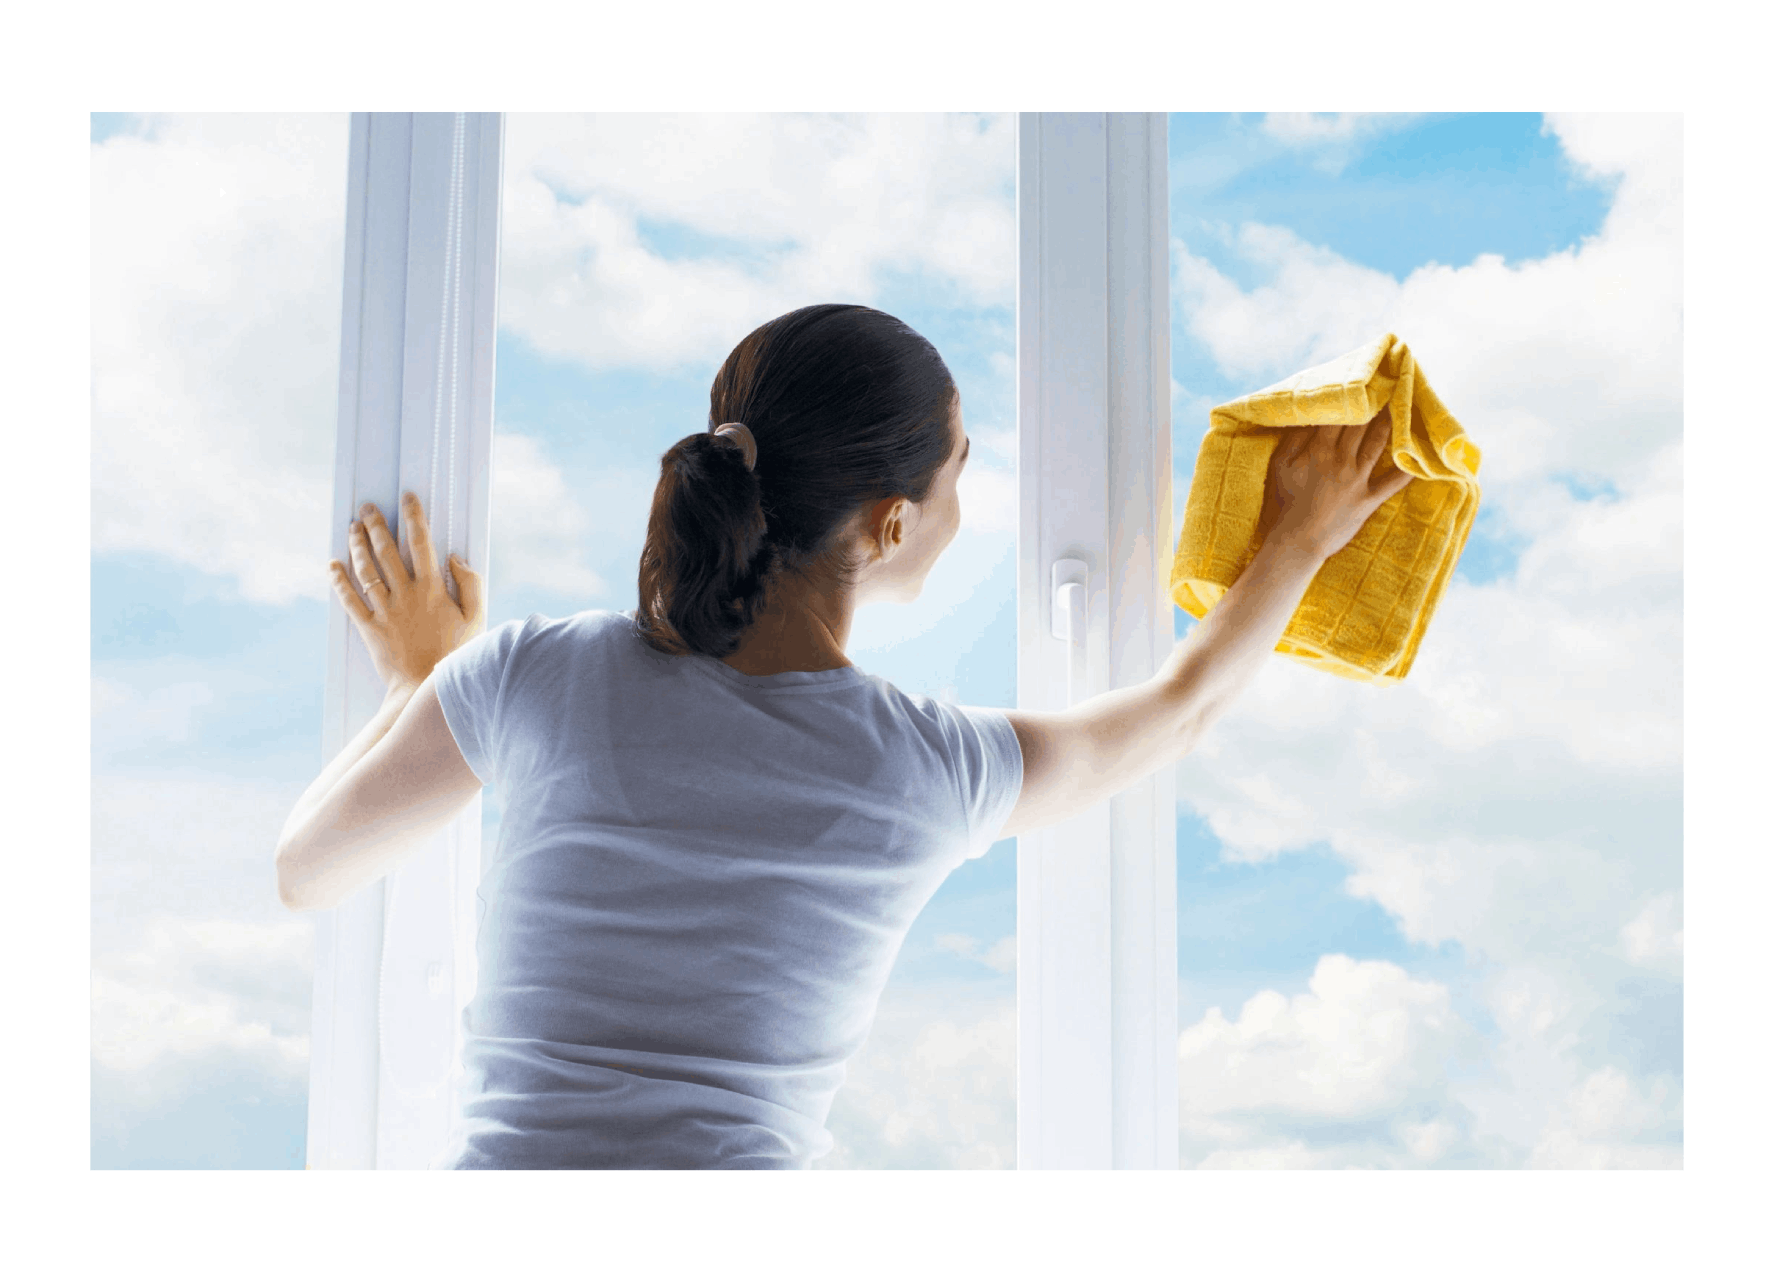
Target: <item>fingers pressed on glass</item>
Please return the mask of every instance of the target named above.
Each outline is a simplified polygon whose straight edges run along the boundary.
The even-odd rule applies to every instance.
[[[360,523],[353,521],[348,528],[347,543],[347,556],[349,565],[356,583],[361,588],[367,581],[366,571],[369,564],[367,545]]]
[[[409,581],[405,566],[394,538],[378,511],[372,514],[365,522],[370,543],[375,555],[375,561],[383,573],[383,579],[391,593],[397,591]]]
[[[435,577],[439,574],[434,550],[422,507],[416,495],[409,492],[403,497],[403,517],[416,578]]]

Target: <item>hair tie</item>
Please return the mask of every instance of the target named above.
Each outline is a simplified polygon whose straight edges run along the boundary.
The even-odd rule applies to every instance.
[[[745,467],[751,472],[755,467],[757,447],[753,434],[743,423],[730,422],[713,429],[713,434],[729,437],[739,444],[744,454]]]

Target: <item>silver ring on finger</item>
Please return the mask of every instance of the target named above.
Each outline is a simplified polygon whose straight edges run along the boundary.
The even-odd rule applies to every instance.
[[[373,588],[381,588],[385,586],[381,580],[371,580],[366,582],[365,587],[366,592]]]

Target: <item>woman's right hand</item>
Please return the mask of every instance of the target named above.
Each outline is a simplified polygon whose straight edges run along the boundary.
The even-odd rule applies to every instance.
[[[1367,425],[1298,427],[1283,434],[1270,460],[1261,528],[1272,538],[1302,543],[1326,558],[1350,542],[1377,508],[1408,485],[1413,477],[1382,457],[1390,437],[1390,412],[1385,408]]]

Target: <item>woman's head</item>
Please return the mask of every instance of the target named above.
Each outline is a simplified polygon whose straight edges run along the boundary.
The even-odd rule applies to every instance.
[[[706,430],[677,441],[663,456],[640,564],[638,622],[648,644],[667,654],[731,655],[777,587],[792,577],[814,585],[867,586],[870,595],[909,601],[960,523],[954,488],[963,449],[958,390],[942,358],[928,341],[893,316],[859,305],[827,304],[798,309],[759,326],[732,351],[712,383],[708,429],[729,422],[744,422],[756,442],[756,469],[747,471],[740,444]]]

